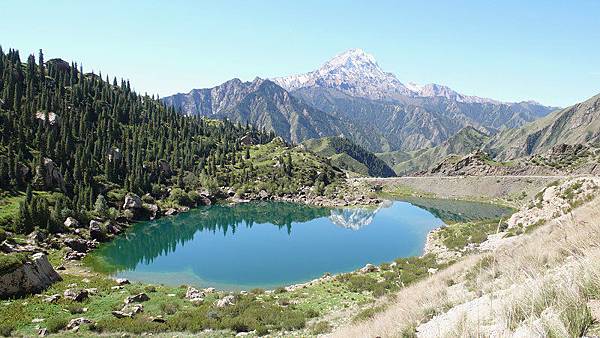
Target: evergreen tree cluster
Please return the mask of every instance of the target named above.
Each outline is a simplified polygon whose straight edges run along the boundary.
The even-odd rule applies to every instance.
[[[140,95],[132,90],[129,81],[105,78],[100,74],[86,73],[76,64],[57,59],[45,61],[41,49],[37,58],[31,54],[23,64],[17,50],[9,50],[6,54],[0,47],[0,190],[15,192],[34,189],[60,191],[66,198],[62,207],[77,210],[104,209],[103,201],[96,203],[98,196],[112,189],[120,189],[141,194],[152,192],[158,186],[177,186],[181,188],[194,189],[190,184],[215,186],[224,183],[232,184],[236,182],[219,182],[214,179],[220,167],[245,161],[249,158],[248,147],[240,143],[239,139],[248,134],[257,144],[270,142],[275,136],[271,133],[261,132],[250,126],[235,125],[227,121],[215,121],[204,118],[183,116],[171,108],[165,107],[156,96]],[[30,229],[32,224],[51,228],[52,215],[37,215],[38,210],[48,209],[42,196],[32,195],[21,208],[21,218],[26,218],[23,233]]]

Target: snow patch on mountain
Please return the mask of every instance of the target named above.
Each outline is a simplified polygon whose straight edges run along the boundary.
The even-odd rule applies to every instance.
[[[307,73],[271,79],[289,91],[307,87],[321,87],[338,89],[350,95],[374,99],[393,100],[408,97],[443,97],[452,101],[470,103],[490,103],[497,104],[502,103],[495,100],[460,94],[449,87],[433,83],[424,85],[420,85],[412,82],[405,84],[398,80],[394,74],[382,70],[373,56],[360,49],[350,49],[334,57],[318,69]]]

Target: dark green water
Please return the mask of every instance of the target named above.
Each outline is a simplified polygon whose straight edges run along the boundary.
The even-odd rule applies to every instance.
[[[296,204],[272,202],[249,203],[230,206],[221,205],[201,208],[172,217],[137,224],[120,237],[96,250],[91,258],[95,268],[113,275],[146,282],[173,285],[188,284],[203,287],[211,286],[224,289],[248,289],[256,287],[268,288],[302,282],[321,276],[326,272],[335,273],[351,271],[370,263],[377,264],[391,261],[397,258],[421,254],[427,233],[444,223],[442,219],[452,221],[496,218],[509,213],[507,209],[485,204],[460,202],[455,205],[457,212],[453,213],[451,204],[436,205],[436,200],[420,200],[408,202],[394,201],[376,209],[333,209],[312,207]]]

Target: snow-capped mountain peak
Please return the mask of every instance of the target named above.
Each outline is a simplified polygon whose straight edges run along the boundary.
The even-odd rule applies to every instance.
[[[361,49],[356,48],[348,50],[335,56],[316,70],[308,73],[271,79],[277,84],[291,91],[307,87],[321,87],[337,89],[353,96],[364,97],[372,99],[394,100],[406,97],[441,97],[458,102],[475,103],[501,103],[495,100],[460,94],[446,86],[432,83],[424,85],[420,85],[413,82],[405,84],[398,80],[394,74],[383,71],[378,64],[375,58]]]
[[[413,93],[405,87],[393,74],[384,72],[377,63],[374,57],[360,49],[351,49],[337,55],[315,71],[303,74],[277,78],[272,81],[289,90],[294,90],[306,87],[311,87],[315,86],[339,89],[353,96],[367,97],[373,99],[386,99],[398,95],[410,95]]]

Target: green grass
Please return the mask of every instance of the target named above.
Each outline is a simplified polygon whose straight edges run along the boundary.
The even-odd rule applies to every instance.
[[[0,275],[12,272],[17,268],[21,266],[27,261],[28,255],[24,253],[12,253],[8,254],[0,253]]]
[[[442,228],[438,233],[438,235],[446,247],[453,250],[461,249],[470,243],[481,243],[486,240],[488,235],[495,233],[498,227],[499,220],[487,220],[478,222],[456,223]]]

